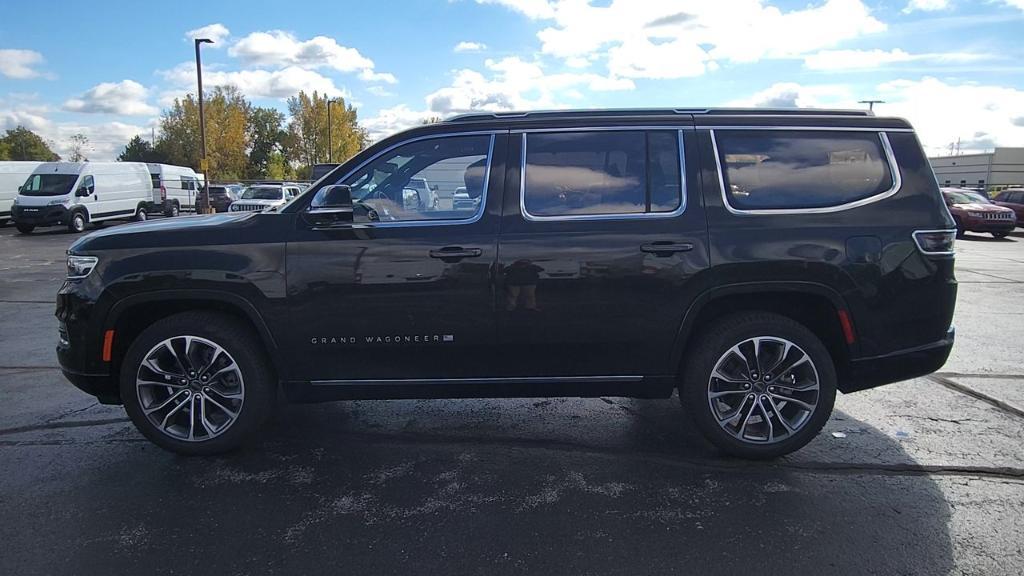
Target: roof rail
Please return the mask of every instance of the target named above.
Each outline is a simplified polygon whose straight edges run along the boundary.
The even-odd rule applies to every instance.
[[[443,121],[447,123],[454,123],[493,120],[508,120],[538,118],[585,118],[690,115],[769,115],[792,116],[873,116],[873,112],[868,110],[792,108],[619,108],[617,109],[582,109],[488,112],[474,112],[457,115]]]

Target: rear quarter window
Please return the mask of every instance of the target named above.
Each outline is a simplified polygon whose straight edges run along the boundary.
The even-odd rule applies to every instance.
[[[894,178],[878,132],[869,132],[754,130],[722,130],[714,132],[724,179],[726,200],[733,208],[741,210],[773,210],[825,208],[839,206],[885,193],[894,187]]]

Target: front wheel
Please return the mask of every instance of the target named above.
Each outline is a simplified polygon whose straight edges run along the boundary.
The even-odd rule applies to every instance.
[[[73,213],[68,223],[68,228],[71,233],[83,233],[87,224],[85,216],[82,212],[78,211],[78,212]]]
[[[16,227],[20,234],[26,234],[24,235],[30,234],[34,231],[35,227],[34,225],[17,223]]]
[[[993,231],[992,236],[997,239],[1001,239],[1006,238],[1009,234],[1009,232],[994,232]]]
[[[734,456],[753,459],[774,458],[794,451],[804,446],[817,435],[831,414],[836,392],[836,374],[830,354],[818,338],[804,326],[784,316],[765,312],[750,312],[729,316],[708,327],[701,342],[687,355],[683,381],[680,385],[680,398],[704,436],[724,452]]]
[[[147,209],[143,206],[139,206],[136,213],[135,217],[135,221],[142,222],[146,221],[148,218],[148,214]]]
[[[127,412],[135,425],[148,439],[167,450],[186,455],[203,455],[220,453],[234,449],[250,438],[267,419],[276,398],[274,380],[261,348],[250,329],[230,318],[214,313],[186,312],[159,321],[142,332],[131,345],[125,356],[120,375],[120,393]]]

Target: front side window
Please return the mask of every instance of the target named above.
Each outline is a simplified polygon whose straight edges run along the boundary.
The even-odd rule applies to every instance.
[[[884,193],[894,186],[893,176],[883,150],[879,134],[872,132],[856,132],[749,130],[722,130],[715,133],[724,178],[727,200],[732,207],[743,210],[824,208],[838,206]]]
[[[430,138],[404,144],[384,153],[357,170],[341,182],[350,186],[353,203],[359,208],[354,211],[355,222],[462,220],[474,218],[483,208],[482,200],[486,188],[492,135],[468,135]],[[455,204],[453,197],[459,188],[465,188],[473,202]]]
[[[23,186],[20,193],[26,196],[57,196],[66,194],[71,192],[71,188],[78,178],[78,174],[32,174]]]
[[[675,211],[682,203],[678,131],[608,131],[536,133],[526,134],[522,198],[526,216],[545,218],[629,215]]]

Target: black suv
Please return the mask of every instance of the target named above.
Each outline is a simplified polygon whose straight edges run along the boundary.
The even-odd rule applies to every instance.
[[[264,211],[142,223],[94,232],[69,248],[68,278],[58,293],[59,359],[68,380],[106,403],[122,403],[141,433],[164,448],[193,455],[233,449],[265,422],[279,391],[293,401],[388,398],[572,396],[670,397],[675,390],[704,435],[727,453],[752,458],[773,457],[800,448],[817,434],[830,415],[836,391],[850,392],[923,375],[942,367],[953,345],[955,227],[918,140],[907,121],[851,111],[670,109],[471,114],[389,136],[333,170],[292,202]],[[408,200],[412,180],[425,178],[449,199],[460,187],[475,203],[425,205]]]

